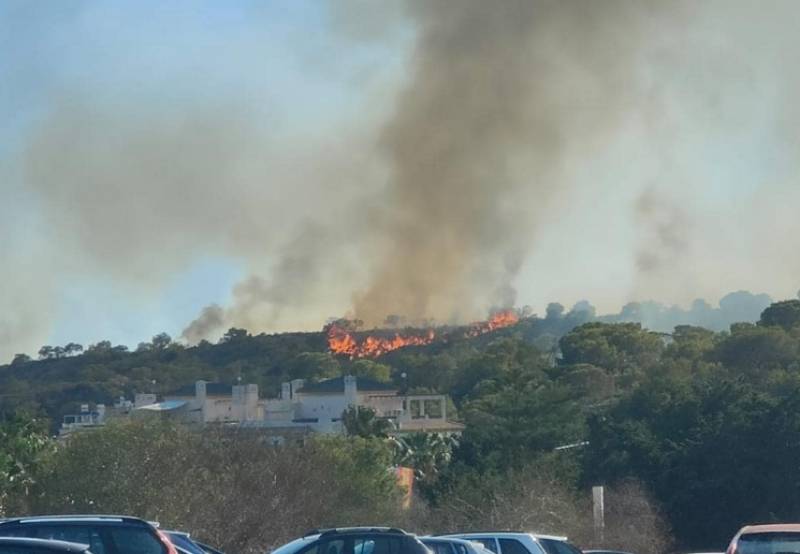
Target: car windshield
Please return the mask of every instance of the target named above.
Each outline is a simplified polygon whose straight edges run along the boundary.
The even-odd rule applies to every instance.
[[[582,554],[579,549],[564,541],[560,540],[544,538],[540,538],[539,541],[548,554]]]
[[[293,554],[297,552],[306,546],[312,543],[319,536],[317,535],[314,536],[306,537],[299,539],[297,539],[278,548],[270,554]]]
[[[422,540],[423,544],[432,552],[435,554],[452,554],[452,551],[448,542],[440,541]]]
[[[174,546],[179,547],[190,554],[206,554],[204,549],[192,541],[188,535],[179,533],[171,532],[167,533],[170,540]]]
[[[737,554],[800,554],[800,533],[794,532],[784,532],[782,533],[751,533],[742,535],[738,541]]]
[[[43,539],[58,540],[89,545],[92,554],[165,554],[165,547],[148,527],[140,526],[123,526],[59,523],[54,522],[41,525],[35,524],[26,525],[18,528],[22,530],[26,536]]]

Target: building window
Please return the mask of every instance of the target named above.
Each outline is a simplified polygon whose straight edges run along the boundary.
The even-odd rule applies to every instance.
[[[430,400],[424,400],[424,412],[428,418],[441,419],[443,416],[442,403],[442,399],[434,399]]]
[[[423,417],[422,412],[421,400],[411,400],[409,404],[410,406],[410,411],[412,419],[418,419]]]

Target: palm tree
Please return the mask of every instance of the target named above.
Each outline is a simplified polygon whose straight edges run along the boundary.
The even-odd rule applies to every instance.
[[[389,420],[377,417],[376,411],[371,408],[359,406],[351,406],[342,413],[342,421],[346,431],[349,436],[357,436],[366,438],[373,437],[377,437],[386,438],[393,426]]]
[[[416,479],[422,482],[430,484],[435,480],[442,469],[451,462],[453,449],[458,445],[457,437],[440,433],[429,433],[419,432],[410,434],[394,439],[395,449],[395,462],[399,465],[414,468]]]

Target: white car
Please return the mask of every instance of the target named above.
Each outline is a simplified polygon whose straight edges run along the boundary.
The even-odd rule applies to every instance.
[[[481,543],[489,550],[496,554],[582,554],[581,550],[567,542],[566,537],[528,533],[508,532],[488,532],[484,533],[470,533],[446,535],[445,536],[467,540]]]
[[[494,554],[477,541],[471,541],[450,537],[433,536],[431,537],[419,537],[419,540],[434,554]]]

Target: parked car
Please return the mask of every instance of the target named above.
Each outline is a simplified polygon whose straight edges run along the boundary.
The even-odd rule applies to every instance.
[[[88,549],[88,545],[61,541],[26,538],[14,537],[0,537],[0,554],[91,554]]]
[[[480,543],[455,538],[435,537],[421,537],[419,540],[435,554],[493,554],[487,549]]]
[[[800,554],[800,524],[773,524],[769,525],[756,525],[743,527],[733,538],[727,550],[727,554]]]
[[[468,533],[443,535],[447,537],[459,538],[480,543],[495,554],[582,554],[581,550],[567,542],[566,537],[516,532],[486,532],[482,533]]]
[[[92,554],[177,554],[176,550],[167,537],[150,524],[140,519],[126,516],[71,515],[67,516],[38,516],[8,519],[0,523],[0,536],[11,537],[23,537],[64,541],[87,545]]]
[[[178,552],[178,554],[208,554],[199,544],[192,540],[189,533],[179,531],[165,530],[163,532],[174,546]]]
[[[288,543],[274,550],[272,554],[429,554],[427,548],[414,536],[400,529],[381,527],[354,527],[311,531],[304,536]]]
[[[627,552],[614,550],[594,549],[590,549],[588,550],[583,550],[583,554],[632,554]],[[724,554],[722,553],[715,553],[718,554]],[[706,554],[712,554],[711,552]]]

